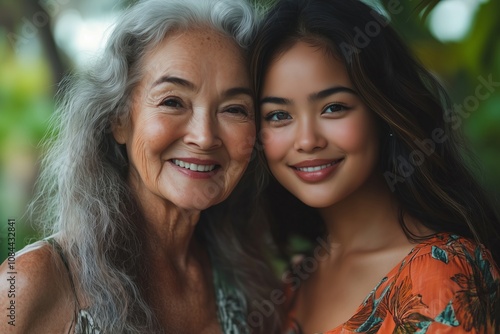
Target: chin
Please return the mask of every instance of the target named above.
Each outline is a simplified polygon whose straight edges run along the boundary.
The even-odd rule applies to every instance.
[[[194,196],[183,201],[173,202],[176,206],[187,211],[202,211],[207,209],[221,202],[220,198],[207,198],[207,196]]]
[[[302,202],[308,206],[318,209],[329,207],[336,203],[331,201],[327,201],[315,199],[301,199]]]
[[[313,193],[312,192],[301,196],[295,196],[306,205],[317,209],[326,208],[336,204],[337,203],[342,200],[343,197],[336,196],[332,196],[332,194],[327,194],[326,196],[323,192]]]
[[[202,211],[207,209],[216,204],[211,202],[209,203],[199,202],[195,202],[189,201],[191,202],[182,202],[177,204],[177,207],[183,210],[190,211]]]

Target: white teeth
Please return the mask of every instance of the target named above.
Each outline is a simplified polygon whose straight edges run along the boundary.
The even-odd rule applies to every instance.
[[[300,171],[307,172],[313,172],[318,171],[324,169],[333,165],[333,163],[329,163],[324,165],[312,167],[302,167],[304,168],[297,167],[296,169]]]
[[[174,164],[180,167],[192,170],[192,171],[207,172],[211,171],[215,169],[216,165],[207,165],[197,164],[185,162],[181,160],[173,159]]]

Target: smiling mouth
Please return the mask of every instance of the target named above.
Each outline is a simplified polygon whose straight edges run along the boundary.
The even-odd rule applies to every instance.
[[[301,167],[297,167],[291,166],[295,169],[302,172],[316,172],[325,169],[334,165],[342,161],[343,159],[343,158],[332,161],[333,162],[329,163],[317,166]]]
[[[181,160],[176,159],[172,159],[174,160],[171,160],[176,166],[193,171],[200,172],[210,172],[214,170],[219,167],[220,167],[220,165],[212,164],[208,165],[200,164],[189,163]]]

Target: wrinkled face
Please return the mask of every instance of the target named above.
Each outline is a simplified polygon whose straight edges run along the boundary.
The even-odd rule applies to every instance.
[[[237,183],[248,164],[255,138],[254,109],[248,72],[242,51],[231,39],[211,30],[189,30],[170,35],[146,56],[142,64],[143,77],[133,93],[133,102],[130,122],[123,122],[114,126],[113,133],[118,142],[126,145],[130,163],[129,182],[142,203],[170,203],[180,208],[202,210],[226,199]]]
[[[307,205],[318,208],[329,207],[350,196],[365,184],[376,168],[379,148],[378,132],[374,115],[361,100],[354,89],[343,63],[320,48],[312,46],[304,42],[299,42],[290,49],[275,59],[271,64],[265,76],[261,98],[262,138],[266,159],[273,174],[282,185]]]

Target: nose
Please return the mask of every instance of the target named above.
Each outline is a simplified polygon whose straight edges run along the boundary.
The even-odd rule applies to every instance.
[[[200,109],[193,111],[193,116],[187,127],[187,132],[183,139],[186,144],[191,145],[203,150],[211,150],[219,147],[222,145],[222,141],[218,135],[218,124],[216,116],[210,113],[209,109]]]
[[[308,153],[323,149],[327,146],[327,141],[325,137],[324,137],[318,124],[316,124],[314,120],[310,119],[303,119],[298,122],[294,145],[294,147],[297,151],[302,152]]]

